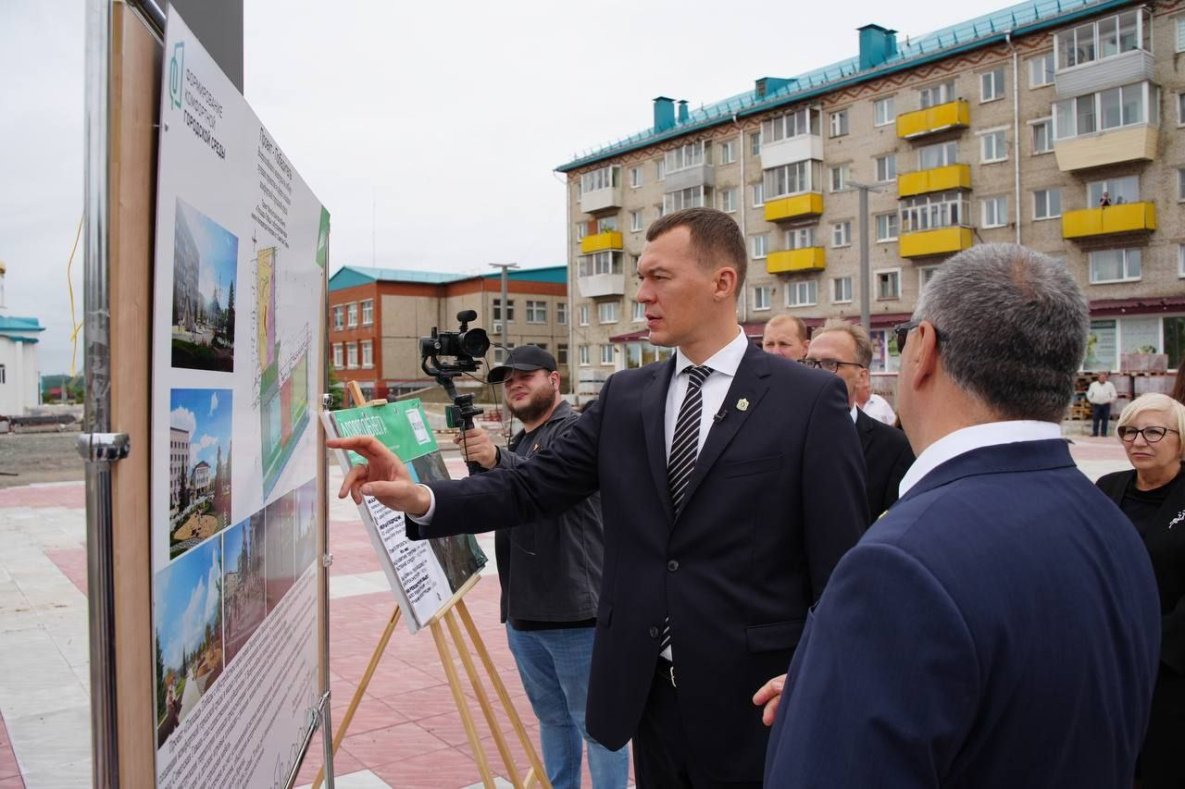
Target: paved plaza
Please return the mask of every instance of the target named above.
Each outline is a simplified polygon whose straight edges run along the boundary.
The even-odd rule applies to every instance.
[[[65,789],[91,786],[84,490],[81,481],[0,489],[0,694],[0,788]],[[430,787],[445,789],[480,785],[480,778],[431,636],[426,631],[411,638],[401,623],[383,659],[336,758],[337,786],[347,789]],[[330,506],[331,594],[331,676],[334,719],[339,722],[392,610],[393,599],[352,503],[333,499]],[[538,730],[498,622],[498,593],[492,534],[478,538],[490,561],[482,579],[465,599],[516,707],[537,745]],[[1129,467],[1117,440],[1082,437],[1080,423],[1066,423],[1075,461],[1088,477]],[[316,737],[296,784],[310,785],[321,763],[321,742]],[[491,734],[471,698],[471,708],[494,770],[503,774]],[[464,474],[464,465],[455,457],[448,459],[450,474]],[[510,746],[524,772],[526,762],[516,741]],[[335,468],[330,487],[335,492],[342,476]],[[503,731],[514,739],[503,718]],[[585,768],[585,786],[592,785]]]

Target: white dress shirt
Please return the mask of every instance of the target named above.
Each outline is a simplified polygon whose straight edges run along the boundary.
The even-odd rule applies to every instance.
[[[864,404],[863,409],[869,416],[890,426],[894,426],[896,419],[896,415],[892,408],[886,400],[878,394],[871,393],[868,401]]]
[[[899,497],[904,497],[907,492],[938,466],[958,456],[979,448],[1019,442],[1062,439],[1061,426],[1047,421],[1026,421],[995,422],[971,426],[954,431],[930,445],[918,456],[901,481],[899,488]]]
[[[702,408],[697,451],[697,455],[702,451],[715,416],[725,407],[724,400],[750,342],[739,327],[737,337],[702,364],[713,370],[701,386]],[[685,368],[696,365],[683,354],[682,350],[678,350],[671,384],[668,389],[665,408],[665,449],[668,462],[678,414],[688,388],[689,377],[681,373]]]

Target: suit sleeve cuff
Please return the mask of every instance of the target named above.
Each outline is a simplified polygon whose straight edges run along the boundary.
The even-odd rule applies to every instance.
[[[436,505],[435,495],[431,488],[425,485],[421,484],[417,486],[428,491],[430,498],[430,505],[427,511],[421,516],[413,516],[408,513],[407,518],[418,525],[425,526],[430,526],[435,513]]]

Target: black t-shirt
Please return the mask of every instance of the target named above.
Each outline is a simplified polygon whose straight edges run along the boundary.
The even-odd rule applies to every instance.
[[[1147,491],[1138,489],[1137,484],[1138,475],[1133,475],[1125,490],[1120,509],[1127,515],[1142,537],[1146,536],[1148,530],[1154,526],[1156,517],[1166,500],[1173,486],[1175,479],[1157,488]]]
[[[508,619],[510,625],[517,631],[532,631],[579,628],[595,626],[596,622],[595,618],[575,621],[546,621],[518,619],[513,617]],[[538,429],[534,430],[523,434],[516,442],[512,441],[510,448],[517,456],[527,458],[534,444],[534,436]]]

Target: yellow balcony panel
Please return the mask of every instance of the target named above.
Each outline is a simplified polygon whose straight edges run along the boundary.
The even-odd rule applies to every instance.
[[[958,189],[971,189],[971,173],[969,164],[956,164],[947,166],[898,175],[898,196],[903,198],[928,193]]]
[[[764,205],[764,217],[766,221],[773,222],[796,219],[805,217],[821,215],[823,211],[823,195],[818,193],[807,193],[768,201]]]
[[[1054,150],[1059,169],[1064,172],[1068,172],[1126,162],[1155,159],[1158,140],[1158,131],[1155,127],[1138,126],[1099,133],[1087,136],[1065,139],[1055,143]]]
[[[1140,202],[1067,212],[1063,217],[1063,238],[1068,239],[1088,238],[1112,234],[1155,231],[1156,227],[1156,214],[1154,202]]]
[[[903,114],[897,117],[897,133],[899,138],[912,139],[954,128],[969,127],[969,103],[960,99],[925,109]]]
[[[608,250],[621,250],[623,247],[623,238],[621,233],[616,231],[608,231],[586,236],[581,241],[581,254],[588,254]]]
[[[766,263],[768,274],[813,271],[821,271],[825,269],[825,249],[821,247],[807,247],[798,249],[773,252],[769,253]]]
[[[913,258],[952,253],[970,248],[973,243],[972,229],[963,227],[950,227],[904,234],[899,238],[899,255],[904,258]]]

